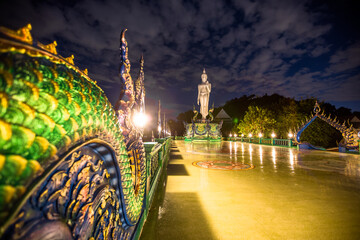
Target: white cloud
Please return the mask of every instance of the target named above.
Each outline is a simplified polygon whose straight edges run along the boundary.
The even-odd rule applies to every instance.
[[[359,99],[351,87],[358,78],[360,50],[359,43],[343,47],[336,51],[337,47],[329,42],[326,36],[334,28],[328,23],[319,24],[320,13],[311,11],[307,6],[308,1],[283,1],[277,0],[267,1],[233,0],[229,6],[223,1],[199,1],[195,3],[175,0],[145,1],[119,1],[115,0],[74,2],[71,6],[55,1],[37,2],[22,2],[14,0],[6,4],[0,3],[2,9],[8,9],[0,16],[1,24],[19,27],[29,22],[33,24],[33,36],[43,41],[58,40],[60,55],[74,54],[76,63],[82,68],[88,68],[90,76],[97,80],[111,98],[115,99],[118,93],[119,35],[122,29],[128,28],[127,36],[133,78],[137,76],[139,56],[143,53],[145,60],[145,83],[149,97],[167,99],[165,105],[183,101],[176,109],[183,108],[193,102],[191,89],[195,89],[200,80],[200,76],[203,66],[207,69],[209,80],[213,85],[214,96],[220,91],[223,97],[247,94],[277,93],[289,96],[320,96],[336,98]],[[321,69],[316,68],[319,64],[310,65],[305,62],[323,55],[331,55],[329,62],[321,62]]]

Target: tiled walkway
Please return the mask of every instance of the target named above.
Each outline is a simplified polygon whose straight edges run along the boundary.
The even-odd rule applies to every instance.
[[[237,143],[224,142],[220,143],[186,143],[182,141],[174,141],[171,151],[171,157],[164,180],[164,185],[159,188],[148,219],[143,231],[141,239],[157,239],[161,240],[174,239],[315,239],[360,239],[360,156],[346,154],[315,151],[299,151],[292,149]],[[254,165],[254,169],[246,170],[215,170],[197,167],[191,164],[196,161],[228,161],[233,163]]]

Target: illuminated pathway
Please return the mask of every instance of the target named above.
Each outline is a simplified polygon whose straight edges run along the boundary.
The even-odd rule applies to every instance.
[[[173,141],[172,156],[168,166],[165,193],[163,189],[158,191],[141,239],[301,239],[360,239],[360,156],[347,154],[315,151],[299,151],[292,149],[256,145],[244,143],[186,143],[182,141]],[[228,161],[243,167],[254,165],[254,169],[244,170],[215,170],[198,167],[193,165],[195,161]],[[229,164],[221,162],[216,166],[225,167]]]

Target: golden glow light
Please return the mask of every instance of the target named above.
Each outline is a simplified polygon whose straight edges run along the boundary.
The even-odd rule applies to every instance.
[[[258,134],[259,138],[260,138],[264,135],[261,133]]]
[[[275,138],[276,134],[275,136],[275,133],[272,133],[271,136],[271,138]]]
[[[138,112],[134,114],[133,118],[133,122],[136,127],[142,128],[147,124],[148,120],[148,116],[145,114],[141,112]]]
[[[232,136],[231,132],[229,136],[232,137]]]
[[[250,132],[248,136],[251,138],[252,136],[252,134]]]
[[[274,165],[275,170],[276,168],[276,153],[275,148],[272,148],[272,158]]]
[[[292,138],[293,136],[292,132],[291,134],[290,132],[288,135],[289,138]]]
[[[289,152],[289,157],[290,167],[292,171],[293,173],[294,171],[294,157],[293,152],[291,149]]]

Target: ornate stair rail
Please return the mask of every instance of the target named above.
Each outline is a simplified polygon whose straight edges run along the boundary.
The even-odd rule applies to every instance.
[[[120,50],[121,54],[120,75],[123,85],[115,112],[102,89],[87,74],[87,70],[80,70],[74,64],[74,56],[65,58],[57,54],[56,42],[46,45],[34,42],[30,33],[31,25],[15,31],[1,27],[0,34],[0,239],[51,239],[55,236],[59,239],[130,239],[135,237],[146,208],[148,175],[144,147],[142,140],[142,129],[132,125],[132,116],[137,113],[143,113],[145,92],[144,87],[143,61],[142,57],[139,76],[134,85],[129,72],[130,65],[124,30],[121,36]],[[161,148],[165,148],[169,143],[165,141]]]
[[[339,150],[344,147],[344,151],[348,150],[353,151],[359,151],[359,141],[360,139],[358,134],[351,124],[348,128],[345,123],[344,121],[343,124],[342,124],[338,122],[340,121],[336,120],[336,116],[333,120],[330,115],[326,116],[324,112],[321,112],[321,109],[317,101],[316,102],[313,110],[315,114],[309,119],[305,119],[307,120],[294,132],[296,132],[295,137],[295,143],[299,145],[301,149],[302,144],[300,140],[300,137],[303,131],[317,118],[321,119],[322,120],[330,125],[339,131],[340,131],[345,141],[344,146],[339,146]],[[304,147],[306,147],[305,144]]]

